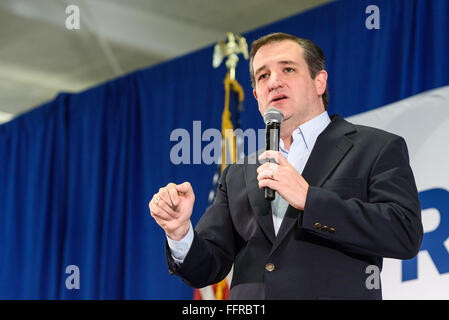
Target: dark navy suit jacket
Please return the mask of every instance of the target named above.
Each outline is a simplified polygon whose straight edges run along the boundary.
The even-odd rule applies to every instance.
[[[199,288],[222,280],[235,264],[229,299],[382,299],[381,290],[365,285],[372,271],[368,266],[375,265],[381,270],[383,257],[407,259],[417,256],[423,236],[420,205],[406,145],[403,138],[381,130],[352,124],[335,114],[331,122],[318,137],[302,175],[310,185],[304,211],[289,206],[277,235],[275,236],[270,203],[264,199],[264,193],[258,186],[256,169],[259,165],[256,153],[245,159],[245,164],[233,164],[224,169],[215,201],[207,210],[200,220],[195,230],[192,246],[181,266],[175,265],[166,246],[167,259],[170,271],[181,277],[188,285]]]

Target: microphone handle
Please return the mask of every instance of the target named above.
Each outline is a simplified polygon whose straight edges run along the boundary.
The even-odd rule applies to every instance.
[[[280,123],[276,122],[269,122],[266,126],[266,150],[270,150],[279,151],[280,128]],[[269,201],[273,201],[275,198],[275,190],[273,190],[268,187],[264,187],[264,195],[266,200]],[[267,159],[267,162],[275,163],[276,161],[273,159]]]
[[[272,190],[272,189],[268,187],[264,187],[264,193],[265,193],[264,195],[266,200],[269,201],[273,201],[275,198],[275,190]]]

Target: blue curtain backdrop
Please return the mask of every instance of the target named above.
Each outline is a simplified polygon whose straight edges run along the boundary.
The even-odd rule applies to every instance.
[[[223,84],[226,68],[212,69],[213,44],[189,55],[111,81],[77,94],[62,93],[52,101],[0,127],[0,247],[0,299],[191,299],[193,291],[176,278],[168,274],[164,256],[164,234],[151,217],[148,210],[148,202],[160,187],[171,181],[178,183],[190,180],[196,193],[196,202],[192,220],[195,225],[205,209],[215,165],[173,165],[170,160],[170,151],[175,143],[170,141],[170,132],[179,127],[192,132],[192,122],[200,119],[202,130],[220,127],[224,96]],[[344,117],[382,106],[426,90],[449,84],[449,37],[449,2],[445,0],[383,0],[375,1],[351,0],[334,2],[250,32],[244,35],[249,43],[264,34],[281,31],[312,39],[322,47],[326,55],[330,96],[329,113],[337,113]],[[247,62],[241,60],[236,74],[246,93],[245,110],[241,116],[242,129],[264,127],[252,94]],[[367,5],[377,5],[380,10],[380,30],[368,30],[365,26]],[[80,290],[67,290],[65,283],[69,275],[64,272],[69,265],[76,265],[80,272]]]

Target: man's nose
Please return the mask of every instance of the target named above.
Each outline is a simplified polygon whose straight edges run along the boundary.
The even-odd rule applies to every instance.
[[[273,72],[270,77],[269,82],[269,89],[270,91],[283,87],[284,84],[282,79],[281,75],[275,72]]]

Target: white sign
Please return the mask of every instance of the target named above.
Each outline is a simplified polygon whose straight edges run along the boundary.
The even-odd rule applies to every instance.
[[[347,118],[350,122],[379,128],[399,135],[405,138],[409,151],[410,161],[415,177],[420,197],[424,230],[424,235],[421,250],[416,258],[409,260],[384,259],[383,269],[381,274],[383,299],[449,299],[449,86],[429,91],[377,109]]]

